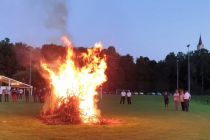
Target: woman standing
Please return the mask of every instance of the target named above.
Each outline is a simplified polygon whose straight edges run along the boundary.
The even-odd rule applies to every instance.
[[[174,104],[175,110],[178,111],[179,101],[180,99],[178,90],[176,90],[173,96]]]

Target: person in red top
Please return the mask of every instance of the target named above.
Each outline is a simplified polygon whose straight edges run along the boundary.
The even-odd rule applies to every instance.
[[[11,92],[12,98],[13,103],[16,103],[17,101],[17,91],[14,87],[14,90],[13,88]]]

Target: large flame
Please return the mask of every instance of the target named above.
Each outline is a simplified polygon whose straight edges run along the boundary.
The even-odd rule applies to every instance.
[[[100,111],[96,105],[97,99],[94,97],[98,94],[97,90],[106,80],[105,71],[107,67],[105,55],[102,55],[101,50],[102,52],[102,45],[99,43],[92,48],[87,49],[87,52],[84,52],[76,56],[78,58],[84,63],[80,66],[78,66],[75,57],[75,55],[72,44],[66,37],[62,37],[63,42],[67,48],[67,53],[66,58],[64,62],[58,60],[56,66],[53,64],[49,64],[45,62],[41,61],[41,67],[46,71],[48,76],[47,78],[52,86],[52,91],[50,100],[45,103],[44,110],[50,109],[52,111],[60,106],[62,102],[67,102],[68,97],[76,97],[79,102],[79,109],[80,117],[83,123],[95,123],[99,122],[100,115]]]

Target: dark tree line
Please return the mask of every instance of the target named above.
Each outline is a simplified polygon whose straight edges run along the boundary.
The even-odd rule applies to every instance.
[[[188,55],[180,51],[176,56],[173,52],[166,55],[165,59],[157,62],[146,57],[141,56],[134,61],[132,56],[128,55],[124,56],[116,55],[115,61],[113,61],[112,54],[108,60],[108,69],[107,73],[109,81],[106,83],[109,90],[124,89],[130,89],[134,91],[151,92],[162,92],[165,90],[172,92],[177,88],[177,69],[178,71],[178,87],[184,89],[188,89]],[[194,94],[210,94],[210,55],[209,51],[205,49],[197,50],[189,53],[190,58],[191,88],[191,92]]]
[[[103,84],[103,89],[106,91],[114,91],[118,89],[129,89],[133,91],[141,91],[145,93],[150,92],[161,92],[165,90],[173,92],[176,88],[177,84],[177,64],[178,62],[179,82],[179,88],[187,89],[188,70],[187,63],[187,54],[180,52],[176,55],[172,52],[167,55],[164,60],[158,61],[151,60],[147,57],[140,56],[135,61],[131,55],[122,56],[118,53],[117,53],[114,47],[110,46],[108,49],[104,49],[103,52],[107,56],[107,60],[108,68],[106,73],[108,80],[107,82]],[[26,83],[29,83],[29,73],[30,61],[32,65],[32,85],[38,88],[42,88],[48,86],[47,83],[40,74],[40,69],[39,62],[42,57],[49,62],[54,61],[59,58],[65,58],[65,47],[60,46],[52,44],[46,44],[39,48],[34,48],[23,43],[11,43],[9,39],[5,38],[6,39],[0,41],[0,74],[19,80]],[[210,90],[210,55],[209,51],[205,49],[195,50],[197,51],[190,52],[191,80],[191,89],[192,93],[197,94],[209,94]],[[78,53],[86,51],[86,48],[80,47],[74,49],[77,54]]]

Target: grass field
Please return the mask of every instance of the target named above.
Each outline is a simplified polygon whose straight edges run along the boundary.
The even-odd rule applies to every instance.
[[[115,125],[44,125],[37,117],[42,106],[42,104],[19,102],[17,104],[9,103],[0,103],[0,140],[5,140],[9,139],[16,140],[37,140],[41,139],[46,140],[67,140],[71,139],[78,140],[119,140],[117,139],[126,140],[180,140],[182,139],[187,140],[210,140],[210,106],[193,100],[190,105],[190,112],[173,111],[173,102],[170,102],[170,107],[168,111],[164,110],[161,96],[133,96],[133,105],[126,105],[128,104],[120,105],[119,102],[119,96],[111,95],[105,95],[100,103],[103,116],[108,118],[121,120],[124,123]]]

